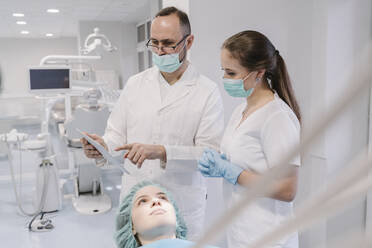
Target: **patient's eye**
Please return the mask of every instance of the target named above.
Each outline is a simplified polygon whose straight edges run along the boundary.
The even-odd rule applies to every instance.
[[[147,202],[147,199],[143,198],[142,199],[138,201],[138,205],[140,205]]]
[[[168,198],[164,195],[159,196],[160,199],[168,201]]]

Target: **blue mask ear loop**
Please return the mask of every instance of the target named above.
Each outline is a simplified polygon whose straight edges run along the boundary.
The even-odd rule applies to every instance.
[[[253,71],[251,72],[245,77],[241,80],[243,80],[243,89],[244,87],[244,81],[249,77],[251,73],[253,73]],[[260,80],[260,78],[256,78],[255,82],[256,80],[256,82],[254,86],[255,87],[251,87],[254,89],[257,85]]]
[[[251,88],[247,90],[247,91],[251,89],[252,89],[252,93],[250,95],[252,94],[255,89],[255,88],[259,82],[260,82],[261,78],[256,78],[255,81],[256,81],[254,87]],[[242,79],[243,81],[243,88],[244,86],[244,82],[249,76],[252,72],[250,72],[247,76]]]
[[[184,45],[181,50],[178,54],[180,55],[180,54],[185,47],[186,47],[186,43],[187,39],[185,39],[185,41]],[[186,53],[185,51],[185,55],[183,59],[181,59],[183,60],[178,62],[183,63],[186,57]]]

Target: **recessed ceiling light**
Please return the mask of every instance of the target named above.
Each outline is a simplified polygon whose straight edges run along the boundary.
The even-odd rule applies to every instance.
[[[57,9],[47,9],[47,12],[50,13],[58,13],[61,12]]]
[[[47,33],[46,36],[48,37],[52,37],[54,35],[51,33]]]
[[[29,34],[29,31],[23,30],[25,31],[21,31],[21,34]]]
[[[22,13],[13,13],[13,16],[16,17],[24,17],[24,14]]]
[[[17,21],[16,24],[21,25],[25,25],[28,24],[24,21]]]

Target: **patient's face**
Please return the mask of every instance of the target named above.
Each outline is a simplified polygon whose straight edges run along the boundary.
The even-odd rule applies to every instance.
[[[162,190],[155,186],[147,186],[139,190],[135,196],[132,207],[132,217],[133,227],[134,231],[140,235],[145,236],[159,235],[162,232],[166,232],[175,231],[176,225],[176,217],[175,210],[173,206],[169,200],[166,195]]]

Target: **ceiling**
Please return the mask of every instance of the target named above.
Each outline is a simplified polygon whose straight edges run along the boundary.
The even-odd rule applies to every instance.
[[[139,22],[147,18],[150,12],[149,0],[0,0],[0,37],[23,37],[28,38],[45,37],[45,33],[53,33],[55,37],[65,37],[77,36],[78,30],[78,24],[79,20],[90,21],[119,21],[135,23]],[[51,8],[60,10],[58,14],[47,13],[46,10]],[[12,13],[24,13],[25,17],[13,17]],[[27,25],[18,25],[15,21],[26,21]],[[30,33],[26,35],[19,33],[23,30],[27,30]]]

